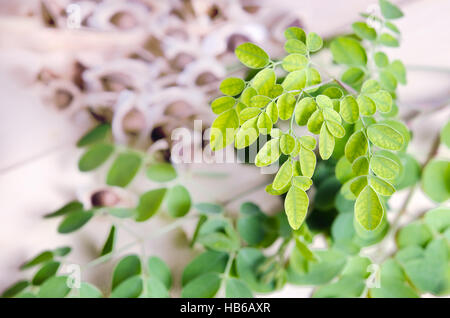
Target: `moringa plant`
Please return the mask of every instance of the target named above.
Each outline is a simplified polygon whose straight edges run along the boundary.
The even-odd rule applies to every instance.
[[[137,206],[128,208],[100,203],[87,208],[79,201],[70,202],[45,218],[62,218],[57,232],[65,234],[79,230],[93,218],[105,217],[112,223],[97,257],[80,268],[80,275],[88,269],[120,256],[114,268],[109,289],[101,291],[89,282],[76,282],[76,277],[62,271],[62,265],[72,265],[66,258],[72,249],[66,246],[42,252],[22,266],[23,271],[39,267],[29,278],[19,281],[4,292],[3,297],[168,297],[174,281],[180,282],[182,297],[251,297],[256,293],[269,293],[280,289],[286,284],[314,286],[313,297],[417,297],[422,294],[445,295],[450,294],[450,209],[437,206],[401,228],[398,220],[405,211],[419,181],[424,192],[435,202],[442,203],[450,198],[450,161],[434,158],[440,143],[450,147],[450,124],[446,124],[422,167],[406,149],[412,136],[408,128],[397,116],[396,88],[398,84],[406,84],[406,69],[400,60],[391,61],[381,48],[398,46],[400,33],[392,21],[404,15],[397,7],[385,0],[380,0],[381,16],[362,16],[370,20],[352,24],[353,34],[335,38],[325,45],[330,51],[334,62],[344,68],[341,76],[334,76],[310,58],[322,49],[324,42],[317,33],[306,33],[296,26],[285,30],[287,57],[273,61],[263,49],[252,43],[241,44],[235,51],[237,58],[252,71],[245,80],[235,77],[225,79],[219,87],[223,95],[211,103],[212,111],[218,115],[211,127],[210,148],[218,151],[232,144],[239,150],[257,147],[254,163],[257,167],[276,166],[274,181],[266,187],[266,192],[284,198],[284,211],[271,216],[263,212],[264,208],[250,202],[242,203],[238,217],[228,213],[226,203],[193,202],[188,191],[177,179],[177,171],[172,165],[157,158],[113,143],[110,124],[101,124],[82,137],[77,145],[86,149],[79,161],[79,171],[88,172],[104,165],[109,158],[114,157],[106,176],[106,185],[125,188],[144,167],[147,178],[162,185],[139,195]],[[184,269],[181,277],[173,277],[169,266],[157,256],[129,254],[129,249],[174,229],[193,218],[197,224],[190,245],[202,251]],[[165,211],[174,221],[167,226],[118,248],[116,244],[118,233],[124,229],[122,221],[149,222],[154,215]],[[389,199],[395,191],[408,188],[409,193],[400,211],[388,223]],[[323,249],[312,249],[311,244],[317,235],[325,236],[327,246]],[[390,239],[395,239],[396,249],[387,253],[385,246]],[[377,253],[369,254],[365,248],[374,245]],[[298,133],[301,126],[306,126],[303,134]]]

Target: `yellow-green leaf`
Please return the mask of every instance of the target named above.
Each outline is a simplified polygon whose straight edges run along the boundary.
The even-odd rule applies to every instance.
[[[345,155],[346,157],[349,161],[351,164],[357,158],[366,154],[368,146],[368,142],[363,132],[361,131],[357,131],[351,135],[345,147]]]
[[[299,153],[299,157],[302,174],[307,177],[311,177],[313,176],[316,164],[316,157],[313,151],[310,150],[303,147],[302,146]]]
[[[272,122],[269,116],[266,112],[262,113],[261,113],[258,118],[257,125],[259,132],[260,133],[267,135],[270,134],[272,127]]]
[[[359,112],[364,116],[371,116],[375,114],[376,110],[376,106],[374,102],[368,97],[364,95],[361,95],[357,97],[357,103],[359,108]]]
[[[270,102],[265,111],[269,116],[269,119],[270,117],[272,123],[275,124],[278,120],[278,108],[275,102]]]
[[[324,108],[333,108],[333,104],[331,100],[328,96],[324,95],[318,95],[316,98],[316,102],[319,107]]]
[[[395,189],[391,184],[386,181],[375,176],[370,176],[369,179],[369,185],[379,194],[384,196],[388,196],[392,195],[395,191]]]
[[[284,31],[284,35],[287,40],[292,39],[296,39],[300,41],[305,42],[306,40],[306,35],[303,29],[302,29],[298,27],[289,27]]]
[[[240,101],[247,106],[250,106],[250,102],[252,97],[257,95],[258,94],[256,90],[252,87],[249,87],[245,88],[240,97]]]
[[[291,227],[295,230],[299,229],[303,222],[306,216],[309,204],[309,200],[307,195],[304,190],[294,186],[291,186],[286,197],[284,205],[286,214],[287,214],[288,221]]]
[[[401,168],[399,166],[395,161],[383,156],[377,155],[376,155],[371,158],[370,163],[370,167],[373,172],[378,176],[385,179],[393,179],[397,177]]]
[[[358,176],[367,175],[369,171],[369,161],[367,157],[365,156],[361,156],[354,161],[352,165],[352,171],[355,176]]]
[[[334,137],[338,138],[342,138],[345,134],[345,130],[343,126],[337,122],[333,120],[327,120],[326,123],[328,130]]]
[[[381,223],[383,216],[384,212],[383,207],[377,194],[370,186],[366,186],[357,198],[355,205],[355,216],[358,223],[364,228],[369,231],[375,230]]]
[[[259,167],[261,167],[269,165],[276,161],[280,156],[281,154],[279,144],[280,146],[280,140],[278,139],[271,139],[261,148],[257,155],[255,159],[255,165]]]
[[[257,73],[254,77],[251,82],[251,86],[256,90],[258,94],[268,96],[270,92],[274,86],[276,81],[276,76],[274,70],[270,68],[266,68]]]
[[[350,181],[350,185],[349,187],[352,193],[357,197],[362,191],[366,186],[368,184],[367,177],[368,176],[358,176]]]
[[[335,140],[332,134],[328,130],[326,125],[323,125],[320,131],[319,142],[319,152],[322,158],[322,159],[326,160],[332,155],[334,148],[335,144]]]
[[[367,128],[367,133],[368,137],[371,142],[377,146],[384,149],[397,151],[401,149],[403,144],[403,136],[396,130],[386,125],[382,124],[373,124]]]
[[[291,154],[295,147],[296,142],[295,139],[295,138],[288,134],[285,134],[281,136],[280,141],[280,148],[282,152],[283,153],[287,155]]]
[[[317,105],[314,99],[310,97],[307,97],[300,100],[295,107],[295,119],[298,125],[302,126],[307,124],[308,121],[312,114],[316,111],[317,107]]]
[[[306,42],[307,47],[310,52],[315,52],[321,49],[321,48],[323,44],[322,38],[316,33],[312,32],[307,35]]]
[[[387,113],[391,111],[392,105],[392,97],[387,91],[381,90],[377,92],[372,94],[368,94],[371,100],[375,103],[376,107],[379,111],[383,113]]]
[[[265,51],[256,45],[252,43],[244,43],[235,48],[235,53],[239,60],[246,66],[250,68],[256,68],[254,69],[262,68],[269,64],[269,57]]]
[[[318,109],[311,115],[307,123],[307,127],[310,132],[314,134],[319,134],[320,132],[320,130],[324,121],[324,117],[322,111]]]
[[[276,175],[272,184],[272,188],[275,190],[279,190],[278,191],[282,189],[291,182],[291,179],[293,175],[293,166],[291,160],[287,160],[280,168]]]
[[[294,110],[295,104],[296,101],[294,96],[293,95],[289,93],[284,93],[286,94],[281,95],[278,100],[277,102],[278,114],[280,118],[280,119],[285,120],[289,119],[292,115]]]
[[[239,119],[236,110],[230,109],[217,117],[212,124],[211,128],[210,139],[210,146],[213,151],[219,150],[226,147],[233,142],[236,131],[239,126]]]
[[[314,150],[317,142],[315,138],[311,136],[306,135],[304,136],[299,137],[299,140],[302,146],[307,149],[312,150]]]
[[[296,176],[292,178],[292,185],[301,189],[305,191],[307,191],[312,185],[312,181],[310,178],[303,176]]]
[[[284,48],[287,53],[296,53],[303,54],[303,55],[307,53],[307,49],[305,44],[301,41],[297,39],[288,39],[285,43]]]
[[[305,87],[306,83],[306,74],[305,70],[297,70],[299,71],[294,71],[288,74],[281,85],[286,91],[297,90],[301,90]]]
[[[229,96],[223,96],[214,100],[211,104],[212,111],[216,114],[220,114],[232,108],[235,104],[235,100],[233,97]]]
[[[255,117],[245,122],[239,130],[237,131],[235,139],[235,146],[237,149],[241,149],[246,147],[255,142],[259,135],[259,132],[257,127],[257,123],[258,117]]]
[[[261,113],[261,109],[257,107],[250,107],[243,109],[239,114],[239,120],[240,124],[242,124],[250,119],[255,117],[259,115]]]
[[[271,98],[268,97],[263,95],[257,95],[253,97],[252,97],[250,101],[250,106],[253,107],[263,108],[271,102]]]
[[[242,79],[234,77],[230,77],[230,78],[225,79],[221,82],[220,87],[219,86],[221,92],[226,95],[233,96],[239,95],[243,90],[245,86],[245,83]]]
[[[287,71],[287,72],[291,72],[304,69],[308,64],[308,59],[303,55],[298,53],[294,53],[287,56],[283,59],[282,64],[283,69]],[[301,43],[303,42],[298,42]]]
[[[355,123],[359,118],[359,109],[358,104],[354,97],[350,95],[348,95],[341,100],[340,105],[340,113],[342,117],[346,122],[351,123]]]

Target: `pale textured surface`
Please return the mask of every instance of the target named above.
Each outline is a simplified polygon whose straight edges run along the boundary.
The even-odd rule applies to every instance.
[[[77,195],[83,199],[91,189],[100,187],[105,174],[104,170],[94,174],[80,174],[75,167],[80,151],[70,146],[90,124],[82,117],[73,118],[67,114],[56,113],[53,108],[43,104],[33,84],[33,78],[41,65],[51,65],[56,69],[64,69],[73,54],[98,47],[111,49],[112,41],[116,52],[138,44],[141,35],[133,32],[116,34],[112,33],[98,34],[46,29],[27,18],[2,16],[0,20],[0,94],[2,101],[0,108],[0,208],[1,219],[0,232],[0,290],[22,277],[17,268],[25,260],[44,249],[69,244],[75,248],[69,260],[83,264],[96,257],[108,230],[108,222],[102,218],[96,219],[80,232],[73,235],[63,236],[56,233],[57,220],[41,220],[42,215],[57,208]],[[403,113],[410,107],[421,111],[440,106],[449,99],[450,85],[449,67],[450,38],[448,33],[450,22],[447,16],[450,11],[450,2],[443,0],[428,1],[401,1],[406,17],[398,22],[404,36],[400,48],[389,50],[390,57],[400,57],[407,66],[413,66],[408,75],[408,85],[400,88],[400,99]],[[291,14],[300,16],[307,30],[312,30],[323,36],[349,30],[349,25],[372,1],[352,0],[343,5],[335,1],[292,1],[284,0],[271,2],[274,7],[286,6]],[[228,165],[193,165],[190,169],[223,172],[230,174],[225,178],[189,178],[187,171],[182,178],[193,194],[194,199],[211,201],[227,199],[269,180],[270,176],[260,174],[258,169],[246,166]],[[159,256],[168,262],[177,278],[183,267],[196,253],[187,246],[183,231],[176,231],[147,243],[146,253]],[[415,133],[409,151],[423,161],[437,131],[450,116],[450,109],[446,107],[439,112],[408,123]],[[261,186],[258,190],[230,204],[229,209],[235,212],[243,200],[251,200],[261,205],[264,211],[273,212],[281,207],[277,197],[266,195]],[[408,213],[401,221],[404,222],[413,215],[435,206],[417,189],[416,195],[410,203]],[[288,286],[274,294],[270,297],[302,297],[310,295],[310,289]],[[160,217],[135,227],[137,232],[150,233],[167,223],[166,219]],[[86,278],[97,283],[108,284],[109,271],[91,270]],[[402,190],[389,202],[394,212],[398,210],[407,194]],[[138,179],[130,188],[134,191],[148,188],[152,184]],[[119,246],[133,239],[124,231],[120,231]],[[447,72],[429,72],[418,66],[447,68]],[[41,154],[46,155],[17,166],[12,165]],[[438,156],[449,157],[449,151],[441,148]],[[192,224],[186,224],[186,233],[192,233]],[[81,55],[91,58],[89,50]],[[330,57],[320,55],[324,62]],[[323,246],[324,242],[317,242],[316,246]],[[0,1],[3,6],[8,1]]]

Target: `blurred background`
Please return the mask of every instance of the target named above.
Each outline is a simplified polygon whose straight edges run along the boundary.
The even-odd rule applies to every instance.
[[[317,33],[325,39],[351,32],[351,23],[360,19],[359,13],[369,11],[377,2],[373,0],[319,1],[293,0],[188,0],[80,1],[58,0],[0,0],[0,162],[0,291],[21,277],[18,267],[27,259],[43,250],[67,244],[74,246],[73,261],[83,264],[96,257],[109,228],[107,220],[97,219],[75,234],[66,236],[56,233],[57,220],[42,220],[43,215],[76,198],[89,205],[93,194],[106,189],[113,191],[123,200],[134,202],[137,194],[153,186],[148,180],[136,180],[125,190],[107,189],[104,183],[105,169],[86,174],[78,171],[77,162],[81,152],[75,146],[77,139],[98,122],[112,122],[114,142],[159,155],[170,161],[171,131],[179,126],[193,129],[193,119],[201,119],[205,130],[214,118],[208,103],[220,94],[217,89],[223,77],[244,74],[245,70],[233,55],[234,48],[244,42],[251,41],[261,46],[273,57],[283,54],[283,30],[289,26],[298,26]],[[400,117],[404,118],[414,135],[408,151],[423,161],[433,142],[434,137],[450,117],[449,101],[450,97],[450,19],[450,0],[403,0],[395,2],[406,16],[398,21],[402,36],[400,48],[386,50],[391,59],[400,58],[408,69],[408,84],[399,88]],[[236,197],[226,208],[235,212],[243,201],[257,201],[264,212],[271,213],[281,210],[281,199],[266,194],[261,184],[268,184],[271,176],[261,174],[255,167],[233,164],[196,164],[178,166],[184,184],[188,185],[194,201],[225,201]],[[192,234],[192,226],[188,224],[180,231],[175,231],[148,244],[147,253],[163,257],[177,276],[197,252],[189,248],[186,237]],[[414,199],[402,221],[435,205],[417,190]],[[91,271],[86,279],[104,288],[109,282],[111,264],[100,270]],[[287,286],[272,297],[304,297],[310,294],[309,288]],[[137,231],[150,232],[170,221],[161,216],[143,224],[135,225]],[[392,209],[398,209],[405,195],[401,190],[390,201]],[[322,52],[315,57],[325,65],[331,64],[331,56]],[[449,158],[448,149],[439,149],[438,155]],[[127,241],[127,233],[122,233],[118,243]]]

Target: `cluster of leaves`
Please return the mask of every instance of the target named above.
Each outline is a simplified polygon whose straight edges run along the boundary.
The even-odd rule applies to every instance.
[[[309,201],[306,191],[311,187],[317,159],[315,154],[316,140],[312,135],[296,136],[293,125],[306,126],[310,133],[319,136],[318,151],[322,160],[327,160],[343,146],[344,152],[337,170],[348,169],[352,177],[345,186],[349,196],[355,201],[355,219],[366,231],[373,231],[381,226],[385,217],[385,208],[383,204],[395,191],[392,181],[399,175],[402,165],[396,153],[405,151],[410,138],[410,132],[403,123],[389,118],[396,115],[395,94],[397,82],[406,83],[406,71],[400,60],[389,63],[387,56],[378,47],[386,44],[387,33],[379,34],[364,22],[352,24],[357,38],[339,37],[331,42],[330,49],[335,62],[347,66],[342,78],[331,83],[321,81],[321,76],[310,59],[310,53],[320,51],[323,40],[315,33],[306,34],[301,28],[291,27],[285,31],[285,49],[288,55],[278,62],[271,61],[264,50],[252,43],[245,43],[237,47],[235,53],[239,60],[248,67],[259,70],[249,82],[238,78],[227,78],[220,84],[220,89],[226,96],[220,97],[212,102],[212,109],[218,116],[212,125],[211,138],[211,149],[218,150],[232,143],[239,149],[247,147],[254,143],[261,134],[270,135],[270,139],[257,153],[254,164],[259,167],[278,164],[282,154],[288,156],[277,173],[272,184],[268,186],[267,192],[279,195],[287,192],[285,208],[290,225],[294,229],[300,228],[307,214]],[[280,120],[290,120],[290,127],[286,132],[273,127]],[[370,49],[378,48],[375,53],[368,57],[364,45],[366,40]],[[285,74],[277,80],[276,69],[280,64]],[[392,23],[378,18],[384,28],[393,27]],[[369,59],[375,60],[376,68],[371,69]],[[387,2],[382,1],[382,12],[386,11]],[[387,14],[386,19],[393,15]]]

